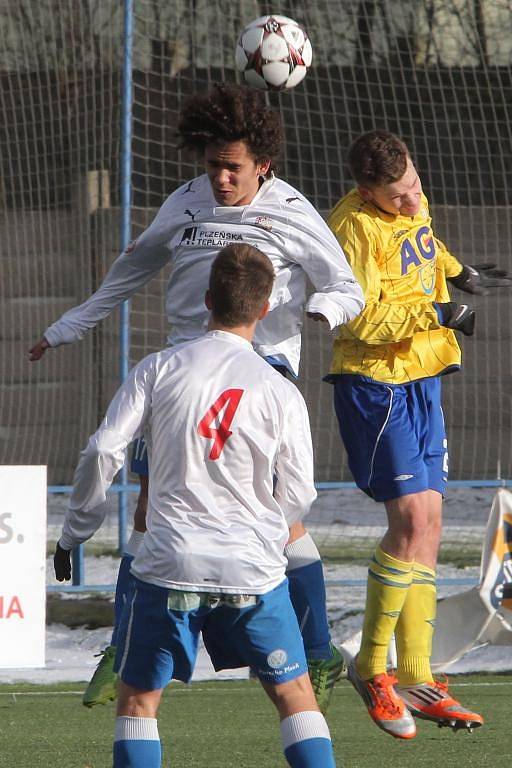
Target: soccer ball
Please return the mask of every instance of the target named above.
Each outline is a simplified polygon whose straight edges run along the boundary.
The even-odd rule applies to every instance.
[[[237,44],[235,58],[236,67],[242,73],[247,84],[256,88],[268,90],[278,90],[294,88],[304,78],[312,60],[312,47],[305,31],[296,21],[284,16],[277,15],[261,17],[252,22],[242,31]]]

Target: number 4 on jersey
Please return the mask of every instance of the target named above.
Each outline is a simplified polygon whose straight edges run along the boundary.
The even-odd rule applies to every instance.
[[[198,425],[198,433],[203,437],[213,439],[214,442],[209,455],[209,460],[214,460],[218,459],[223,449],[226,442],[232,433],[229,429],[243,394],[244,390],[240,389],[227,389],[221,394],[208,410],[201,420]],[[224,412],[218,426],[211,426],[215,421],[224,408]]]

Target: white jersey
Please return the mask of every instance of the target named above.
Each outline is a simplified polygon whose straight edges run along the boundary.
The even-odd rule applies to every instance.
[[[149,228],[121,254],[114,263],[97,292],[81,305],[70,310],[46,330],[44,335],[52,347],[79,340],[122,301],[136,292],[168,263],[172,265],[166,296],[166,311],[171,328],[168,343],[173,345],[202,336],[207,328],[208,314],[204,301],[212,262],[219,250],[228,244],[244,242],[258,248],[271,259],[276,277],[270,301],[270,312],[257,328],[254,340],[255,349],[262,357],[272,357],[289,368],[294,374],[298,373],[301,340],[300,335],[304,310],[325,315],[331,328],[346,323],[358,315],[364,306],[363,294],[346,260],[342,249],[322,218],[302,195],[282,180],[272,177],[264,182],[250,204],[242,206],[218,206],[207,175],[202,175],[179,188],[167,199]],[[308,276],[316,290],[306,302],[306,280]]]
[[[113,400],[98,431],[90,439],[78,465],[74,480],[74,488],[59,544],[69,550],[91,537],[103,521],[106,491],[124,460],[125,448],[133,438],[144,433],[147,439],[150,471],[147,529],[132,565],[132,572],[140,579],[162,587],[195,591],[259,594],[271,590],[284,579],[287,561],[283,555],[291,524],[304,517],[315,497],[311,435],[305,402],[296,387],[255,354],[249,342],[232,333],[213,330],[200,339],[148,356],[133,369]]]

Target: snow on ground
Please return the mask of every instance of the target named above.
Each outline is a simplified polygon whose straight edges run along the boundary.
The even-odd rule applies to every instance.
[[[46,637],[46,667],[38,669],[0,669],[0,683],[28,682],[42,684],[48,684],[56,682],[82,682],[89,681],[99,659],[94,656],[110,642],[112,628],[104,628],[93,630],[82,628],[72,629],[59,623],[47,626]],[[215,674],[206,652],[202,646],[192,680],[203,680],[224,679],[248,677],[247,670],[233,670]]]
[[[0,669],[0,682],[25,681],[39,683],[88,681],[98,661],[94,654],[107,645],[111,634],[111,628],[88,630],[83,628],[71,629],[62,625],[52,624],[46,628],[46,667],[42,669]],[[334,540],[341,535],[374,536],[383,533],[385,522],[382,507],[354,489],[319,492],[319,496],[307,521],[309,528],[319,536]],[[354,565],[329,565],[325,566],[328,587],[327,596],[329,617],[334,641],[340,644],[361,628],[365,594],[366,567]],[[449,489],[444,507],[445,529],[447,536],[464,528],[464,537],[482,540],[494,493],[494,489]],[[475,650],[449,668],[450,673],[512,670],[512,647],[488,647]],[[461,578],[477,583],[479,567],[459,568],[442,564],[437,571],[441,581],[440,596],[445,596],[468,589],[469,585],[460,585]],[[85,570],[86,582],[90,584],[114,584],[119,560],[113,557],[86,557]],[[63,495],[51,497],[48,512],[48,541],[57,541],[67,500]],[[247,670],[239,670],[218,674],[214,673],[205,651],[201,649],[194,677],[197,680],[247,676]],[[115,544],[117,540],[116,501],[111,497],[106,522],[98,537],[102,543]],[[53,574],[52,559],[47,560],[47,584],[56,584]],[[458,580],[460,584],[444,585],[445,580]],[[129,504],[133,507],[134,497]],[[77,599],[69,594],[69,599]]]
[[[46,665],[45,669],[16,670],[0,669],[0,682],[16,682],[21,681],[39,683],[86,681],[90,678],[98,660],[94,655],[109,643],[112,628],[90,630],[80,627],[73,630],[59,623],[47,626],[46,637]],[[326,565],[325,570],[328,585],[327,601],[333,639],[339,645],[361,628],[365,594],[364,580],[366,575],[366,566],[355,566]],[[473,651],[464,658],[450,667],[450,674],[474,671],[499,671],[512,670],[512,649],[508,647],[489,647]],[[114,583],[118,562],[116,558],[104,556],[90,559],[89,583],[104,584]],[[247,677],[247,670],[234,670],[215,674],[204,648],[201,648],[193,680],[240,678]],[[447,566],[439,566],[439,577],[443,580],[462,576],[476,581],[479,569],[475,567],[462,570]],[[443,596],[461,591],[464,587],[454,585],[442,587],[439,592]],[[329,586],[330,582],[344,582],[348,580],[361,583],[354,586]],[[47,560],[48,582],[54,583],[51,558]],[[69,594],[69,599],[77,599]]]

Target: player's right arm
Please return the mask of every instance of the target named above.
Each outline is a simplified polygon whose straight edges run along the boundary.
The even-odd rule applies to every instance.
[[[286,393],[286,408],[283,421],[283,427],[280,446],[276,461],[275,474],[274,497],[282,509],[289,527],[304,517],[308,512],[317,495],[314,485],[314,472],[312,440],[308,413],[304,399],[297,388],[290,384]]]
[[[404,303],[386,303],[381,301],[381,273],[376,259],[377,247],[377,234],[363,224],[359,218],[353,215],[348,215],[337,221],[331,217],[329,225],[342,246],[355,276],[362,288],[366,302],[361,314],[345,326],[345,332],[370,345],[390,344],[410,338],[417,332],[440,328],[441,324],[438,313],[433,303],[418,302]]]
[[[122,302],[138,291],[155,275],[159,272],[172,256],[167,244],[171,235],[165,221],[169,216],[166,211],[167,201],[151,225],[137,240],[130,243],[113,264],[98,290],[83,303],[67,311],[45,331],[43,336],[29,351],[29,360],[34,361],[40,360],[48,348],[75,342],[82,339],[87,332],[108,315]]]

